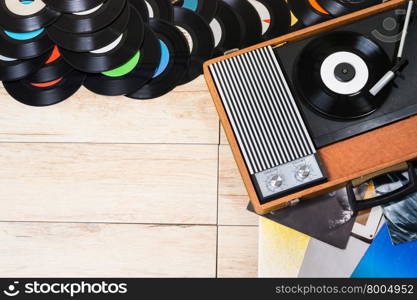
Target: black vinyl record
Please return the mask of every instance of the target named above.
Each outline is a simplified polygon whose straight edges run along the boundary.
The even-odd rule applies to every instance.
[[[112,77],[104,74],[88,74],[84,84],[85,87],[95,93],[103,95],[112,96],[124,95],[136,91],[145,85],[153,76],[159,64],[161,56],[160,44],[156,36],[147,25],[145,28],[145,37],[142,48],[140,50],[140,58],[134,69],[125,75]]]
[[[128,97],[136,99],[149,99],[159,97],[167,93],[175,88],[185,74],[189,65],[190,53],[187,41],[179,29],[165,21],[156,19],[151,19],[150,22],[151,29],[155,32],[160,42],[161,48],[161,60],[158,68],[152,79],[144,86],[140,89],[128,95]],[[161,69],[162,63],[165,66]]]
[[[317,0],[312,1],[310,0],[288,0],[289,6],[293,13],[297,18],[299,22],[300,22],[305,26],[310,26],[326,21],[330,20],[332,17],[328,11],[318,5]]]
[[[71,51],[80,52],[87,52],[104,47],[116,39],[124,32],[125,32],[128,26],[130,13],[130,5],[125,5],[122,13],[116,18],[112,24],[96,32],[79,34],[75,33],[62,32],[58,27],[52,26],[47,29],[48,37],[61,47]],[[138,28],[137,30],[139,38],[143,40],[143,28]],[[141,23],[143,27],[143,22],[141,22]]]
[[[43,0],[48,6],[55,10],[66,13],[75,13],[89,10],[94,8],[98,6],[104,2],[104,0]]]
[[[294,80],[297,92],[301,95],[303,100],[312,108],[326,117],[340,119],[350,119],[359,118],[371,114],[384,102],[389,88],[384,90],[375,97],[369,91],[386,73],[391,67],[391,62],[388,56],[378,44],[362,35],[352,32],[337,32],[328,34],[314,40],[308,44],[298,58],[295,65]]]
[[[149,11],[145,0],[128,0],[131,5],[136,8],[136,9],[139,13],[141,15],[142,19],[145,23],[148,23],[149,21]]]
[[[43,65],[35,72],[31,74],[27,77],[25,79],[30,82],[40,83],[44,83],[51,82],[60,78],[66,75],[74,70],[62,57],[59,52],[58,48],[55,47],[53,53]]]
[[[0,81],[12,81],[19,80],[26,77],[37,70],[42,67],[42,66],[49,57],[50,53],[46,53],[42,55],[34,58],[33,59],[23,60],[10,59],[0,56]]]
[[[75,33],[79,34],[96,32],[106,27],[118,18],[121,14],[126,5],[127,0],[106,0],[100,8],[88,14],[63,14],[52,26],[59,29],[62,34],[66,34],[66,32]]]
[[[168,22],[172,22],[173,18],[173,7],[170,1],[171,0],[144,0],[147,4],[149,17],[151,18],[155,18],[163,20]]]
[[[243,45],[244,47],[256,44],[261,41],[262,31],[262,25],[257,11],[248,1],[244,0],[221,0],[232,7],[239,16],[239,21],[241,25],[243,36]]]
[[[317,0],[318,4],[322,6],[326,10],[333,16],[336,17],[351,13],[358,10],[364,9],[368,7],[382,3],[382,0]]]
[[[28,59],[36,57],[41,55],[51,50],[54,45],[47,35],[44,29],[38,30],[35,37],[26,39],[25,34],[17,34],[25,39],[16,39],[14,33],[8,33],[5,31],[0,29],[0,55],[22,59]]]
[[[216,14],[214,18],[210,24],[211,29],[213,33],[215,42],[215,46],[214,55],[215,57],[224,55],[228,51],[235,49],[239,49],[243,47],[243,30],[237,14],[230,6],[226,4],[222,1],[218,1],[218,8]]]
[[[85,78],[85,74],[74,70],[63,77],[50,84],[49,86],[45,85],[38,85],[25,79],[17,81],[3,82],[3,84],[8,93],[15,99],[20,102],[27,105],[39,107],[53,105],[65,100],[74,94],[82,85]]]
[[[27,15],[19,15],[9,10],[4,0],[0,0],[0,26],[5,29],[10,31],[17,32],[28,32],[37,30],[45,27],[56,21],[61,14],[46,6],[41,10],[33,14]]]
[[[181,7],[174,7],[174,23],[184,34],[189,42],[191,52],[190,65],[185,75],[181,81],[181,85],[193,80],[203,73],[203,63],[208,59],[212,58],[214,50],[214,39],[212,31],[206,21],[200,16],[192,11]]]
[[[262,38],[264,40],[269,40],[286,34],[290,32],[291,22],[291,14],[288,6],[285,0],[253,0],[249,3],[253,4],[258,11],[258,14],[262,23],[268,24],[265,32],[263,29]],[[256,6],[256,2],[260,3],[269,12],[269,16],[263,16],[262,11],[258,10]]]
[[[144,24],[138,12],[132,7],[130,11],[129,23],[126,31],[110,44],[103,48],[88,52],[76,52],[67,50],[63,48],[60,48],[61,53],[65,60],[76,69],[88,73],[99,73],[114,69],[122,65],[136,54],[142,45],[143,39]],[[105,49],[111,45],[112,45],[110,50]]]
[[[209,23],[212,21],[216,13],[217,7],[217,1],[219,0],[171,0],[172,4],[176,6],[182,7],[193,11],[202,17]]]

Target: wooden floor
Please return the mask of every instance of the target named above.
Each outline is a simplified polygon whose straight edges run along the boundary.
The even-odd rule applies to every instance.
[[[257,217],[245,211],[248,199],[203,79],[199,78],[190,84],[178,88],[167,96],[151,101],[136,101],[121,97],[112,98],[99,96],[82,89],[67,102],[48,108],[33,108],[22,105],[10,98],[1,85],[0,93],[0,277],[253,277],[257,275]]]

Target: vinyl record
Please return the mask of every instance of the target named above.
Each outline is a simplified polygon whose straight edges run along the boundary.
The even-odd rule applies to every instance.
[[[21,33],[10,32],[0,29],[0,55],[10,57],[14,57],[20,59],[28,59],[36,57],[41,55],[51,50],[54,45],[47,35],[43,28],[33,32]]]
[[[172,4],[175,6],[183,7],[184,8],[194,11],[209,23],[212,21],[216,13],[217,7],[217,1],[219,0],[171,0]]]
[[[128,0],[131,5],[136,8],[136,9],[139,13],[141,15],[142,19],[145,23],[148,23],[149,21],[149,10],[145,0]]]
[[[32,59],[24,60],[14,59],[16,58],[5,57],[0,55],[0,81],[12,81],[19,80],[26,77],[37,70],[42,67],[45,62],[50,54],[51,53],[46,53],[42,55]]]
[[[173,18],[173,7],[170,1],[171,0],[145,0],[148,9],[148,13],[150,18],[155,18],[167,21],[168,22],[172,22]]]
[[[187,41],[179,29],[165,21],[156,19],[151,19],[149,24],[152,30],[155,32],[160,44],[161,50],[161,57],[159,65],[152,79],[144,86],[140,89],[128,95],[128,97],[136,99],[148,99],[160,97],[175,88],[182,78],[186,73],[189,63],[190,56],[189,47]]]
[[[305,102],[318,112],[330,118],[351,119],[363,117],[373,112],[384,102],[388,88],[376,96],[372,96],[369,91],[391,67],[391,63],[389,57],[379,45],[362,35],[352,32],[336,32],[317,38],[308,44],[297,59],[295,67],[294,80],[297,91]]]
[[[122,13],[117,17],[111,25],[93,33],[84,33],[80,34],[64,32],[54,26],[49,27],[47,31],[49,38],[61,47],[71,51],[80,52],[87,52],[102,48],[116,40],[122,33],[126,31],[128,26],[130,13],[130,5],[125,5]],[[143,39],[143,28],[138,28],[137,30],[139,39]],[[143,26],[143,22],[139,23]]]
[[[262,24],[260,20],[259,16],[255,8],[246,0],[221,0],[232,7],[239,16],[239,21],[241,25],[243,37],[243,45],[244,47],[256,44],[261,41],[262,31]]]
[[[249,3],[252,4],[257,11],[262,24],[262,40],[269,40],[286,34],[290,32],[291,22],[291,16],[289,8],[285,0],[248,0]]]
[[[189,45],[191,55],[190,60],[190,64],[186,74],[181,81],[181,85],[193,80],[203,73],[203,63],[208,59],[212,58],[214,50],[214,39],[212,31],[206,21],[200,16],[191,10],[180,7],[174,7],[174,20],[173,24],[183,33],[187,40]]]
[[[88,74],[84,84],[85,87],[95,93],[103,95],[112,96],[124,95],[136,91],[145,85],[153,76],[159,64],[161,56],[160,44],[156,36],[147,25],[145,28],[145,37],[142,48],[140,50],[134,57],[125,64],[114,70],[107,72],[104,74]]]
[[[126,31],[110,44],[100,49],[88,52],[75,52],[60,48],[61,53],[65,60],[76,69],[88,73],[99,73],[114,69],[122,65],[130,59],[137,53],[141,46],[143,41],[143,36],[144,24],[138,12],[132,7],[130,11],[129,23]]]
[[[18,101],[24,104],[32,106],[47,106],[56,104],[65,100],[74,94],[82,85],[86,75],[77,71],[73,71],[63,77],[48,83],[34,83],[24,79],[19,81],[3,82],[4,87],[11,96]]]
[[[61,13],[55,11],[48,7],[40,0],[32,1],[6,0],[0,0],[0,26],[5,29],[14,32],[28,32],[37,30],[47,26],[56,21],[60,14]]]
[[[357,11],[372,6],[382,3],[382,0],[317,0],[317,3],[332,15],[332,16],[337,17]]]
[[[218,8],[215,17],[209,25],[213,33],[214,39],[214,43],[215,47],[214,54],[215,57],[224,55],[226,53],[231,50],[243,48],[243,30],[237,14],[230,6],[226,4],[222,1],[218,1]]]
[[[48,6],[55,10],[65,13],[73,13],[85,11],[92,9],[98,6],[104,2],[104,0],[43,0]]]
[[[65,76],[69,73],[74,70],[69,64],[65,62],[61,55],[57,46],[55,46],[52,53],[42,67],[35,72],[31,74],[27,77],[25,79],[30,82],[43,83],[51,82]]]
[[[94,9],[83,12],[77,13],[63,14],[53,25],[53,27],[58,29],[62,34],[66,34],[66,32],[81,34],[96,32],[106,27],[112,23],[121,15],[123,10],[126,6],[127,0],[106,0],[105,2]]]
[[[327,11],[317,3],[317,0],[288,0],[289,7],[293,13],[304,26],[310,26],[326,21],[330,20],[332,17],[328,11]]]

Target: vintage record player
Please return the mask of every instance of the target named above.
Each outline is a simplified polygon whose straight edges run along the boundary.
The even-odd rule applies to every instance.
[[[207,62],[204,68],[206,80],[254,208],[257,213],[263,214],[351,184],[353,180],[374,174],[379,174],[386,168],[417,159],[417,44],[417,12],[407,0],[392,0],[272,40]],[[369,201],[369,203],[380,204],[396,196],[416,190],[415,181],[411,180],[409,185],[391,195]]]

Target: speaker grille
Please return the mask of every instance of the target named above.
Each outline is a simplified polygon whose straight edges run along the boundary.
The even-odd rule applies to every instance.
[[[250,173],[255,174],[316,153],[315,148],[296,104],[292,93],[285,78],[282,70],[271,46],[262,48],[221,61],[210,66],[210,71],[214,79],[217,89]]]

